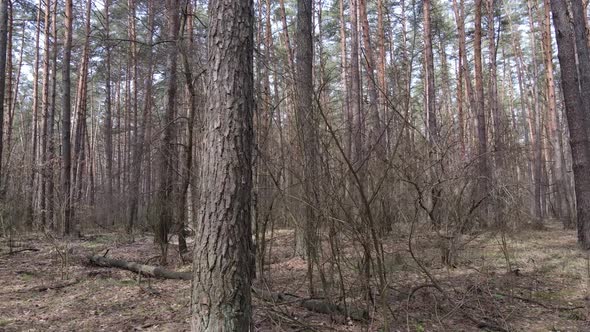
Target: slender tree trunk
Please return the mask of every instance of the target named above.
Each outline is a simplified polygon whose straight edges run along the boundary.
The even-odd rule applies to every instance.
[[[202,204],[198,219],[194,255],[194,273],[192,299],[192,331],[251,331],[251,283],[254,272],[250,206],[252,189],[253,111],[253,20],[252,1],[229,0],[225,1],[211,0],[209,4],[207,101],[205,149],[200,166],[200,189]]]
[[[313,265],[317,257],[316,248],[318,244],[316,238],[316,231],[319,226],[316,211],[318,204],[317,188],[316,187],[318,171],[318,163],[316,158],[319,153],[319,144],[317,128],[317,118],[314,113],[314,103],[315,99],[313,85],[313,67],[312,0],[297,0],[297,18],[296,49],[295,58],[297,67],[296,72],[297,109],[296,114],[299,130],[300,143],[303,148],[303,171],[304,191],[307,202],[304,206],[305,223],[303,236],[305,244],[305,252],[307,259],[307,272],[310,296],[314,296],[313,275]]]
[[[551,170],[555,183],[555,194],[556,218],[561,219],[565,227],[570,227],[572,219],[570,213],[567,195],[567,188],[565,182],[566,175],[564,166],[562,162],[562,148],[560,140],[561,131],[559,129],[559,121],[556,103],[555,81],[554,77],[553,56],[551,37],[550,0],[544,0],[543,41],[543,48],[545,71],[547,106],[547,112],[549,128],[549,138],[551,146]]]
[[[477,144],[479,177],[478,185],[479,189],[479,200],[483,199],[487,201],[486,197],[489,192],[489,182],[491,178],[487,150],[487,140],[486,117],[484,98],[482,56],[482,0],[476,0],[475,5],[475,31],[474,36],[475,80],[476,104],[477,128],[478,146]],[[485,210],[487,210],[488,204],[483,204]],[[487,211],[482,214],[487,218]]]
[[[53,38],[51,58],[51,88],[50,105],[48,110],[47,139],[47,154],[49,162],[47,166],[47,189],[46,187],[47,201],[46,207],[48,217],[53,228],[58,227],[55,216],[54,183],[54,164],[57,164],[54,159],[56,159],[54,134],[55,128],[55,121],[57,97],[57,57],[58,53],[57,42],[57,11],[58,1],[53,1],[52,22],[52,34]]]
[[[431,23],[431,5],[430,0],[423,0],[424,31],[424,92],[426,124],[426,135],[428,138],[429,142],[433,144],[438,141],[437,113],[436,106],[435,79],[432,38]]]
[[[369,113],[370,122],[369,130],[370,140],[368,142],[372,150],[374,148],[377,157],[383,157],[385,152],[383,143],[384,141],[380,138],[382,133],[381,122],[381,118],[379,113],[378,86],[378,80],[375,75],[375,64],[371,39],[369,34],[371,33],[367,15],[367,0],[358,0],[359,8],[359,15],[362,31],[363,47],[364,45],[362,57],[366,66],[367,84],[369,99]]]
[[[168,39],[174,42],[169,48],[166,64],[168,77],[167,84],[167,100],[164,127],[164,133],[160,155],[160,181],[159,196],[160,212],[157,232],[158,242],[161,248],[161,264],[165,265],[167,260],[168,244],[168,236],[173,225],[174,210],[173,207],[173,191],[174,163],[176,159],[175,134],[177,82],[177,45],[179,22],[178,18],[179,14],[179,4],[178,0],[167,0],[166,4],[166,8],[168,19]]]
[[[39,102],[39,78],[40,56],[40,37],[42,10],[42,0],[39,0],[37,16],[35,39],[35,53],[33,77],[33,98],[32,111],[33,115],[32,124],[32,135],[31,168],[31,172],[29,180],[29,199],[27,227],[32,230],[35,219],[35,186],[37,175],[37,160],[38,126]]]
[[[501,177],[504,164],[504,127],[502,110],[500,110],[498,98],[497,73],[497,51],[496,44],[495,21],[496,0],[486,0],[488,27],[487,36],[488,42],[489,72],[488,101],[493,121],[494,135],[493,139],[494,145],[494,158],[497,176],[495,178],[497,179]]]
[[[70,141],[71,131],[71,81],[70,76],[72,44],[72,25],[73,21],[72,4],[72,0],[66,0],[65,7],[65,23],[64,50],[62,70],[62,82],[63,93],[62,100],[63,106],[62,113],[62,182],[63,216],[63,231],[64,235],[71,235],[72,225],[71,192],[71,145]]]
[[[358,0],[350,0],[351,41],[350,50],[350,78],[351,82],[350,101],[350,108],[352,124],[351,125],[352,129],[351,132],[352,160],[355,166],[359,166],[364,157],[363,138],[364,117],[361,106],[361,87],[360,80],[359,57],[359,35],[358,12]]]
[[[129,45],[130,49],[131,62],[133,81],[133,90],[132,97],[130,101],[133,112],[133,137],[130,143],[133,147],[132,152],[131,167],[135,176],[131,175],[130,188],[132,193],[129,198],[129,216],[127,222],[126,229],[127,235],[132,235],[135,221],[137,217],[137,210],[139,195],[139,175],[141,172],[141,152],[143,148],[140,144],[144,124],[140,124],[138,120],[138,83],[139,79],[138,74],[138,58],[136,40],[136,29],[135,25],[136,15],[135,0],[128,0],[128,5],[129,9],[128,18],[129,26],[128,33],[130,41]],[[150,38],[152,33],[150,29]]]
[[[49,179],[51,168],[47,166],[50,160],[48,146],[51,138],[48,134],[50,103],[49,95],[50,87],[50,72],[50,46],[51,8],[51,0],[47,0],[46,2],[44,28],[44,43],[43,72],[42,95],[42,115],[43,119],[42,123],[41,144],[42,163],[41,180],[40,206],[41,214],[41,222],[42,226],[46,226],[47,220],[47,204],[49,204],[49,200],[47,196],[49,183]]]
[[[111,53],[110,32],[110,0],[105,0],[104,6],[105,14],[105,33],[106,37],[105,48],[105,67],[106,72],[105,83],[105,109],[104,132],[105,155],[106,163],[106,203],[111,207],[113,203],[113,156],[112,119],[111,72]],[[111,209],[106,209],[107,224],[111,226],[114,222],[113,214]]]
[[[82,58],[80,66],[79,85],[76,108],[77,114],[76,128],[74,140],[74,163],[72,173],[74,181],[74,189],[72,193],[72,204],[75,206],[81,202],[83,191],[82,193],[84,173],[86,166],[86,153],[85,145],[87,118],[88,78],[90,51],[90,18],[92,6],[92,0],[87,0],[86,5],[85,40],[82,54]]]
[[[137,138],[136,145],[133,156],[133,171],[131,187],[131,194],[129,206],[129,214],[127,224],[127,230],[128,234],[132,234],[132,229],[134,222],[137,218],[139,205],[142,160],[146,150],[144,146],[148,132],[148,121],[151,111],[152,104],[153,78],[153,52],[151,48],[147,55],[147,72],[144,83],[145,89],[144,101],[142,113],[142,119],[141,124],[137,123]],[[148,1],[148,35],[147,40],[149,44],[153,44],[154,16],[154,0]],[[145,181],[150,182],[149,176],[145,176],[149,178]]]
[[[476,96],[472,85],[471,76],[469,68],[469,63],[467,57],[465,24],[464,1],[457,2],[457,0],[453,0],[453,6],[459,38],[459,54],[461,58],[461,65],[460,69],[465,86],[465,93],[469,100],[471,112],[475,112],[478,107],[476,100]],[[466,124],[465,128],[472,128]],[[470,130],[466,131],[470,133]]]
[[[194,132],[195,121],[197,109],[197,92],[194,85],[194,77],[189,62],[188,52],[193,49],[192,20],[192,12],[193,14],[192,3],[187,4],[187,14],[185,17],[185,21],[186,28],[181,28],[182,33],[186,30],[187,36],[182,36],[184,40],[179,41],[181,48],[181,55],[185,77],[186,89],[188,96],[187,119],[187,141],[185,151],[184,170],[183,181],[180,190],[179,206],[180,206],[178,226],[177,233],[179,241],[179,251],[182,253],[188,252],[185,235],[185,220],[187,220],[187,200],[189,188],[193,179],[192,172],[193,172]]]
[[[542,171],[543,167],[542,152],[542,138],[541,115],[538,98],[538,91],[536,82],[538,81],[538,70],[536,58],[537,54],[536,49],[536,41],[532,0],[528,0],[529,24],[532,49],[532,53],[533,63],[532,62],[533,81],[531,89],[534,107],[534,128],[533,132],[534,140],[533,142],[534,146],[533,160],[534,168],[534,210],[535,221],[538,226],[542,225],[544,217],[543,208],[543,199],[542,190],[543,180]]]
[[[344,0],[339,0],[340,40],[341,73],[341,83],[343,87],[342,91],[343,97],[342,118],[346,128],[345,140],[346,152],[349,157],[351,154],[352,134],[351,129],[352,117],[350,103],[351,105],[349,70],[347,55],[347,47],[346,24],[344,13]]]
[[[6,85],[6,67],[7,55],[8,33],[8,0],[0,0],[0,180],[3,179],[3,172],[2,168],[3,152],[4,110],[4,105]],[[4,193],[0,192],[0,197],[4,197]],[[4,184],[0,183],[0,188],[2,188]]]

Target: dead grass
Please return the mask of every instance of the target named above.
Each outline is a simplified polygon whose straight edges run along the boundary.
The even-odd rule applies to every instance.
[[[481,330],[466,315],[483,322],[489,322],[510,331],[590,331],[589,302],[590,280],[589,255],[576,247],[574,231],[564,230],[554,223],[545,230],[514,233],[508,239],[508,256],[513,270],[509,273],[498,235],[481,236],[468,244],[460,254],[454,268],[443,267],[428,232],[415,238],[414,248],[422,265],[426,266],[446,295],[427,285],[432,284],[409,254],[407,233],[403,232],[384,240],[389,287],[384,293],[388,309],[372,313],[372,319],[368,323],[351,322],[342,317],[317,314],[292,304],[276,305],[255,300],[254,317],[256,331],[383,331],[383,312],[388,312],[390,331],[474,331]],[[22,245],[38,248],[40,252],[23,252],[8,256],[6,242],[0,244],[0,331],[189,331],[189,305],[190,283],[176,280],[139,280],[132,272],[89,266],[84,257],[88,254],[109,251],[109,256],[134,261],[155,264],[158,251],[150,236],[140,236],[132,244],[113,234],[95,234],[84,241],[77,240],[68,243],[70,261],[67,267],[68,280],[80,282],[61,288],[51,289],[63,282],[60,257],[54,243],[41,236],[29,236],[16,242]],[[257,280],[257,286],[307,298],[306,262],[293,256],[293,232],[288,230],[275,231],[264,280]],[[348,305],[364,307],[358,275],[358,250],[348,239],[341,239],[346,245],[343,263]],[[331,261],[320,262],[324,269],[327,289],[323,288],[316,275],[318,292],[337,293],[338,277],[330,267]],[[170,269],[190,270],[190,263],[183,264],[175,250],[171,250]],[[327,244],[321,248],[328,257],[330,252]]]

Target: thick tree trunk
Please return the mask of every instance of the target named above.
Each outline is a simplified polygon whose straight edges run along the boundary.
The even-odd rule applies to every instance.
[[[551,0],[551,5],[558,49],[558,54],[561,70],[562,86],[570,137],[570,144],[572,155],[577,211],[578,235],[578,241],[584,249],[590,249],[590,176],[590,143],[588,129],[590,125],[587,106],[582,99],[582,93],[579,89],[580,79],[578,72],[576,60],[576,36],[572,30],[566,0]],[[589,59],[579,58],[580,63]],[[582,43],[586,44],[585,38]]]
[[[200,188],[201,206],[196,225],[196,236],[194,254],[194,274],[191,306],[192,310],[192,331],[249,331],[251,327],[251,286],[254,269],[250,206],[252,186],[253,120],[254,103],[253,98],[253,4],[251,0],[213,0],[209,2],[208,53],[208,66],[206,114],[206,133],[204,139],[204,150],[200,165]]]

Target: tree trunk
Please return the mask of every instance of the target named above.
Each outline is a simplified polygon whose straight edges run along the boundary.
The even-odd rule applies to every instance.
[[[313,85],[313,46],[312,23],[312,0],[297,0],[297,24],[295,60],[296,64],[296,79],[297,105],[296,115],[303,158],[303,172],[302,177],[304,194],[307,200],[304,206],[304,214],[305,222],[303,232],[304,249],[307,260],[307,273],[310,295],[314,296],[313,277],[313,265],[317,257],[316,248],[318,244],[316,238],[316,231],[319,226],[316,211],[318,207],[318,199],[316,186],[318,171],[318,163],[316,158],[319,153],[319,144],[317,128],[317,118],[314,111],[315,99]]]
[[[8,33],[8,0],[0,0],[0,180],[3,179],[2,161],[3,159],[3,142],[4,114],[6,78],[6,65],[7,55]],[[4,196],[2,192],[0,192],[0,197]],[[2,187],[2,183],[0,183],[0,191]]]
[[[70,138],[71,134],[71,84],[70,73],[71,63],[72,41],[72,25],[73,21],[72,4],[72,0],[66,0],[65,9],[65,31],[64,50],[62,70],[63,95],[62,98],[63,109],[62,120],[62,190],[63,212],[63,235],[71,235],[72,229],[71,192],[71,142]]]
[[[384,157],[385,149],[383,143],[384,141],[381,137],[382,132],[381,123],[381,117],[379,113],[378,101],[378,81],[375,75],[375,64],[370,34],[371,33],[367,16],[367,0],[358,0],[359,6],[359,12],[364,50],[363,58],[366,65],[367,84],[369,100],[369,109],[368,111],[370,120],[369,131],[370,139],[368,143],[370,148],[374,150],[376,157]]]
[[[478,187],[479,193],[477,200],[487,200],[486,197],[489,193],[489,182],[491,178],[487,152],[487,140],[486,117],[484,98],[482,58],[482,0],[476,0],[475,5],[475,31],[474,36],[475,80],[476,103],[477,129],[477,134],[478,142],[477,146],[478,170],[479,174]],[[488,204],[482,204],[484,212],[480,215],[487,219],[487,208]],[[487,220],[482,220],[484,225]]]
[[[160,207],[158,224],[156,229],[157,239],[161,249],[161,264],[165,265],[167,261],[168,243],[168,235],[173,225],[174,210],[173,207],[173,192],[174,163],[176,159],[175,134],[175,129],[177,82],[177,42],[179,22],[178,19],[179,4],[178,0],[167,0],[166,7],[168,22],[168,37],[173,43],[169,48],[166,64],[168,78],[166,111],[164,125],[164,134],[160,151],[160,177],[159,200]]]
[[[572,31],[566,0],[551,0],[551,7],[558,49],[558,56],[561,70],[562,86],[570,137],[570,144],[572,155],[577,212],[578,234],[578,241],[584,249],[590,249],[590,179],[588,175],[590,171],[590,143],[588,130],[590,123],[588,116],[588,108],[582,99],[582,93],[579,89],[580,80],[576,62],[576,44],[581,42],[575,42],[578,36]],[[584,58],[579,58],[580,64],[584,61],[589,62]],[[581,40],[586,45],[586,39]]]
[[[207,101],[206,106],[206,133],[204,139],[204,150],[200,165],[200,186],[201,208],[197,219],[194,258],[194,273],[192,299],[192,331],[249,331],[251,327],[251,296],[250,289],[254,272],[250,206],[252,186],[253,118],[254,107],[253,94],[253,1],[230,0],[226,1],[211,0],[209,4]]]
[[[500,109],[498,99],[497,72],[497,50],[496,45],[495,22],[496,14],[495,16],[496,4],[496,0],[486,0],[488,27],[488,38],[489,76],[488,97],[488,101],[493,121],[494,135],[493,139],[494,145],[494,156],[497,176],[495,177],[496,179],[503,174],[502,172],[504,165],[504,130],[503,113]]]
[[[27,228],[32,229],[35,219],[35,181],[37,177],[37,163],[38,129],[39,99],[39,78],[40,56],[40,35],[42,11],[42,0],[39,0],[37,16],[35,39],[35,52],[33,78],[33,98],[32,111],[33,115],[32,122],[32,137],[31,141],[32,146],[31,157],[31,171],[28,188],[30,197],[28,199],[28,211]]]
[[[543,201],[544,197],[542,193],[543,178],[542,173],[543,166],[542,153],[542,141],[541,116],[538,97],[537,80],[538,82],[538,71],[536,58],[537,54],[536,49],[536,43],[533,10],[533,4],[531,0],[528,0],[529,24],[532,49],[532,66],[533,80],[531,90],[534,107],[534,128],[533,133],[534,139],[533,143],[534,147],[533,159],[534,181],[534,212],[535,222],[537,226],[541,226],[544,218],[543,207]]]
[[[106,37],[105,54],[106,77],[105,88],[106,88],[105,103],[104,137],[106,166],[106,203],[111,207],[113,203],[113,156],[112,119],[112,108],[111,85],[111,53],[110,32],[110,0],[105,0],[104,6],[105,14],[105,33]],[[111,209],[106,208],[107,219],[107,224],[111,226],[114,222],[114,217]]]
[[[553,70],[553,54],[551,38],[550,0],[544,0],[543,47],[546,86],[547,104],[547,114],[549,122],[549,138],[551,145],[551,172],[553,176],[555,184],[555,193],[556,217],[561,220],[566,227],[570,225],[572,220],[570,214],[569,204],[567,196],[567,188],[565,184],[566,175],[564,166],[562,162],[562,148],[560,140],[561,131],[559,129],[559,118],[556,103],[555,82]]]
[[[424,93],[426,125],[426,136],[429,142],[433,144],[438,141],[438,135],[436,103],[435,84],[435,78],[432,41],[431,20],[431,5],[430,0],[423,0],[424,29]]]

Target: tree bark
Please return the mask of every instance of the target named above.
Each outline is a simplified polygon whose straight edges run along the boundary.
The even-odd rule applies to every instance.
[[[200,188],[201,206],[196,225],[197,233],[195,242],[193,290],[191,299],[192,317],[191,321],[192,331],[249,331],[251,327],[251,294],[250,289],[254,272],[250,205],[252,186],[253,118],[254,103],[253,78],[253,1],[227,0],[211,0],[209,4],[207,97],[206,108],[206,133],[204,139],[204,151],[200,164]]]

